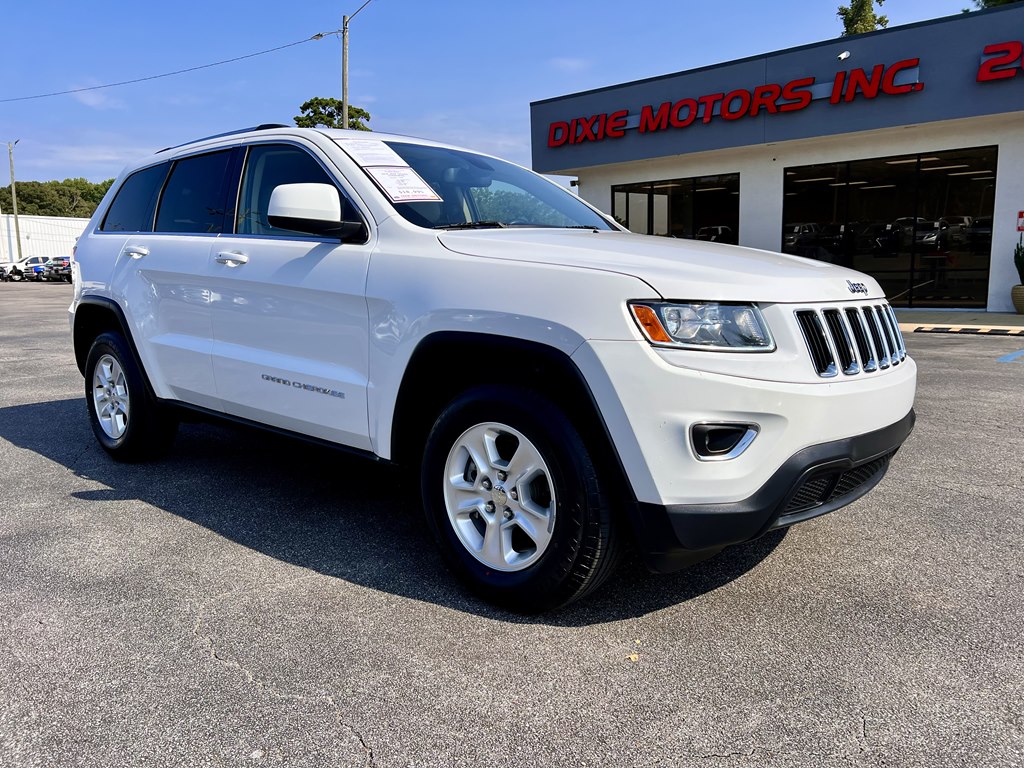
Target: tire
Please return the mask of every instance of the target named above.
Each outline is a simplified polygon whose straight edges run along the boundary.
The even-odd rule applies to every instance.
[[[126,462],[146,461],[163,455],[172,444],[177,428],[177,420],[172,413],[158,403],[149,390],[136,359],[122,334],[114,332],[100,334],[94,341],[87,357],[85,369],[85,393],[92,429],[103,449],[115,460]]]
[[[619,542],[608,497],[587,447],[574,426],[556,406],[534,393],[514,388],[489,386],[467,390],[445,408],[430,431],[422,464],[421,489],[427,521],[449,567],[471,590],[490,602],[520,613],[537,613],[570,603],[596,589],[611,573],[618,558]]]

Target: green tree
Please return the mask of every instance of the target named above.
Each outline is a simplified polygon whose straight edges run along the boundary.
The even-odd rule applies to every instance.
[[[882,6],[885,0],[852,0],[848,6],[839,6],[837,14],[844,26],[844,36],[870,32],[886,27],[889,19],[885,16],[876,15],[874,5]]]
[[[983,9],[1012,4],[1020,0],[974,0],[974,3],[977,9]],[[966,11],[970,9],[965,9]]]
[[[303,103],[300,107],[301,114],[294,117],[296,127],[313,127],[322,126],[330,128],[343,128],[343,104],[340,99],[320,97],[314,97]],[[371,117],[367,111],[349,104],[349,129],[369,131],[373,130],[367,124]]]
[[[19,215],[65,216],[87,218],[92,215],[106,192],[113,183],[113,179],[93,184],[82,177],[60,181],[27,181],[17,182]],[[6,215],[13,212],[10,190],[8,186],[0,189],[0,206]]]

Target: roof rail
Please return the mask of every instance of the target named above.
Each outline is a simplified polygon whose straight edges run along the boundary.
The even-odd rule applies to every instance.
[[[272,129],[293,127],[286,124],[267,123],[255,126],[238,129],[196,139],[177,145],[171,146],[158,150],[157,154],[173,149],[199,142],[247,132]]]

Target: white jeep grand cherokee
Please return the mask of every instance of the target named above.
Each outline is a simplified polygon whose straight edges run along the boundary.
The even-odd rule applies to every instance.
[[[609,574],[625,537],[632,537],[653,571],[672,571],[737,543],[847,505],[876,485],[913,426],[916,367],[905,350],[895,317],[873,278],[827,264],[734,246],[633,235],[561,187],[500,159],[428,141],[385,134],[262,126],[170,148],[125,169],[100,206],[77,246],[70,322],[94,432],[108,454],[125,462],[154,457],[171,443],[181,408],[260,425],[382,459],[419,465],[425,517],[450,567],[479,594],[518,611],[539,611],[566,603],[595,589]]]

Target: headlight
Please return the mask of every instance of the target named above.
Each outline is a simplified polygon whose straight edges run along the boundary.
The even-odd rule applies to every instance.
[[[767,326],[757,307],[751,304],[711,302],[664,302],[630,301],[629,307],[645,336],[652,344],[669,347],[742,351],[773,351],[775,346]]]

